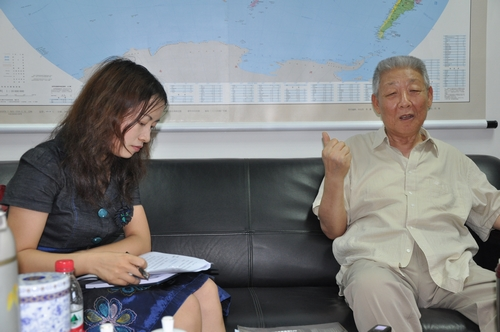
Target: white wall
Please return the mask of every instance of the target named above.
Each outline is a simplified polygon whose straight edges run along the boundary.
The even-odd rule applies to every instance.
[[[242,131],[238,132],[162,132],[158,135],[153,152],[153,158],[157,159],[168,158],[280,158],[303,157],[320,157],[322,147],[320,131]],[[498,57],[500,53],[500,22],[498,18],[500,14],[500,0],[488,0],[487,35],[486,119],[500,121],[500,61]],[[470,154],[490,154],[500,158],[500,128],[498,129],[451,129],[431,130],[432,135],[455,146],[465,153]],[[18,160],[22,153],[47,138],[48,133],[22,133],[10,134],[0,133],[0,160]],[[329,133],[341,140],[363,131],[338,131]]]

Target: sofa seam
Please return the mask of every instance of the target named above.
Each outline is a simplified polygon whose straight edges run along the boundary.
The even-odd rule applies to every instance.
[[[245,159],[244,165],[245,181],[247,200],[247,233],[246,238],[247,236],[248,254],[248,286],[251,287],[253,286],[253,242],[252,221],[251,206],[252,200],[251,202],[250,170],[249,161]]]
[[[250,296],[251,296],[254,306],[258,324],[257,328],[258,327],[265,327],[264,319],[263,314],[262,307],[261,307],[259,299],[255,290],[253,287],[249,287]]]

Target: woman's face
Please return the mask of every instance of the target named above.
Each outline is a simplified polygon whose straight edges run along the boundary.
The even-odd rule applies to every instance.
[[[166,105],[161,103],[154,107],[151,111],[146,114],[124,134],[124,146],[117,140],[115,140],[115,147],[113,152],[116,156],[124,158],[130,158],[136,153],[140,151],[144,144],[149,142],[151,139],[151,132],[160,120]],[[130,123],[128,119],[125,119],[121,126],[122,130]]]

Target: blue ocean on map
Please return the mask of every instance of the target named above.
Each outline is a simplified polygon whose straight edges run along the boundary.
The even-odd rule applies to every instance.
[[[197,43],[216,41],[249,50],[241,60],[241,70],[272,76],[282,63],[291,60],[304,60],[322,64],[333,62],[346,67],[364,62],[358,69],[341,71],[337,74],[343,81],[370,80],[375,66],[383,58],[398,54],[409,54],[429,33],[445,8],[448,2],[443,0],[436,1],[424,0],[415,1],[413,9],[403,12],[380,37],[378,32],[398,1],[394,0],[339,0],[335,1],[255,0],[89,0],[81,1],[17,0],[0,2],[0,8],[23,38],[44,57],[70,75],[76,78],[83,77],[84,70],[112,55],[122,55],[131,49],[148,49],[153,56],[161,47],[182,43]]]

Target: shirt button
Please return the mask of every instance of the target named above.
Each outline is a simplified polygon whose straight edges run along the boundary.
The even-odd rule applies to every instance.
[[[104,218],[108,216],[108,211],[106,209],[102,208],[98,210],[98,215],[100,218]]]
[[[95,244],[99,244],[102,240],[102,238],[98,236],[96,238],[95,236],[92,240],[92,243]]]
[[[409,253],[412,251],[410,249],[406,249],[406,252]]]

